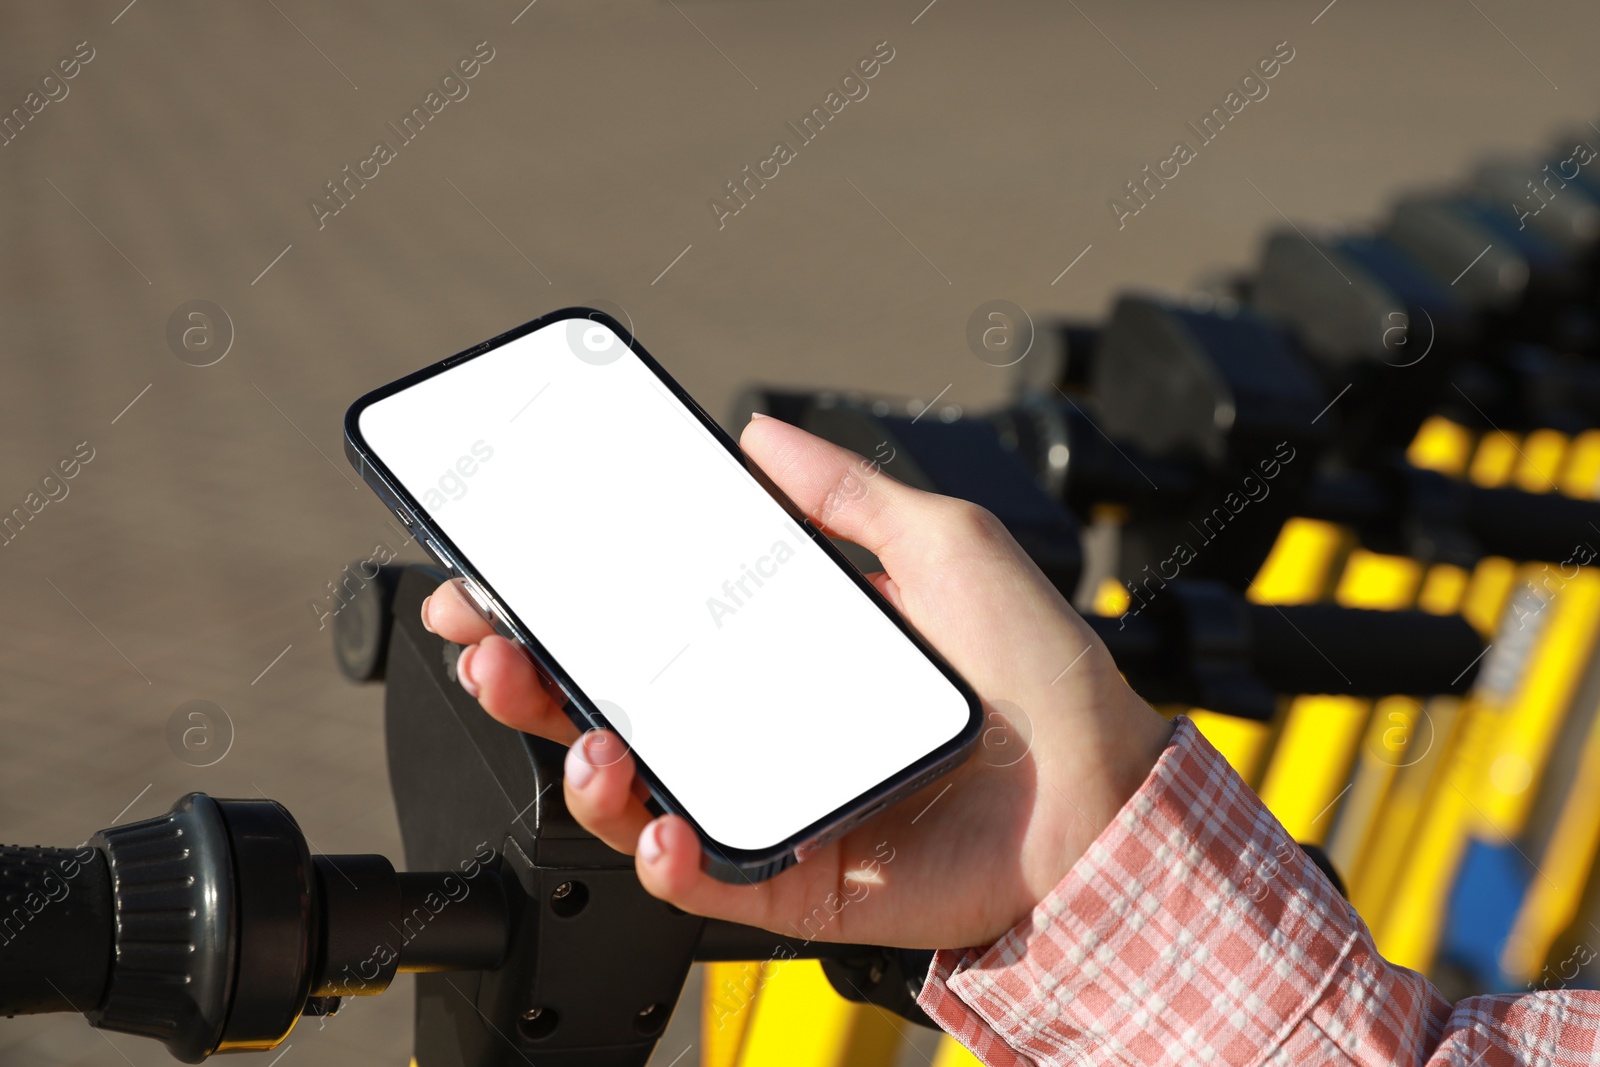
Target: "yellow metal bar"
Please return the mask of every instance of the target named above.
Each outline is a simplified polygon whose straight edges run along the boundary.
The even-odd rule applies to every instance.
[[[1334,595],[1340,604],[1347,607],[1388,610],[1401,610],[1415,603],[1422,581],[1422,567],[1407,557],[1385,555],[1358,549],[1351,553]]]
[[[756,998],[760,993],[772,964],[760,962],[713,962],[705,965],[701,1023],[701,1067],[737,1067]]]
[[[946,1034],[940,1042],[931,1067],[982,1067],[982,1062],[955,1039]]]
[[[1417,608],[1437,615],[1452,615],[1461,612],[1471,573],[1462,568],[1445,564],[1438,564],[1429,568],[1417,598]]]
[[[1338,869],[1345,874],[1352,904],[1365,917],[1381,916],[1401,870],[1412,858],[1408,848],[1430,796],[1439,788],[1439,778],[1459,744],[1457,732],[1463,719],[1463,700],[1443,696],[1426,702],[1421,719],[1414,724],[1403,746],[1390,757],[1398,761],[1378,815],[1361,838],[1352,827],[1351,836],[1339,851],[1329,850]],[[1343,818],[1338,829],[1345,829]]]
[[[1131,603],[1128,589],[1114,578],[1105,578],[1096,590],[1091,607],[1095,614],[1112,617],[1119,617],[1127,611]]]
[[[1284,525],[1250,587],[1248,595],[1254,602],[1272,604],[1302,604],[1323,600],[1332,593],[1337,572],[1355,543],[1349,531],[1333,524],[1302,518],[1291,518]]]
[[[1501,431],[1496,431],[1484,436],[1479,442],[1468,469],[1468,478],[1475,483],[1487,487],[1504,486],[1511,478],[1519,460],[1519,440]]]
[[[1554,492],[1560,490],[1556,478],[1561,472],[1563,460],[1569,444],[1567,436],[1553,429],[1538,429],[1525,435],[1519,453],[1519,459],[1512,477],[1513,486],[1528,492],[1539,493]]]
[[[1402,766],[1431,741],[1432,725],[1423,705],[1410,697],[1392,696],[1376,702],[1347,789],[1341,800],[1338,818],[1326,840],[1327,851],[1350,888],[1363,875],[1364,852],[1380,815],[1386,821],[1391,790]]]
[[[1405,845],[1422,810],[1431,777],[1436,774],[1460,716],[1460,701],[1439,697],[1422,704],[1398,696],[1380,702],[1371,721],[1343,805],[1328,842],[1330,856],[1345,878],[1352,900],[1364,915],[1379,912],[1388,888],[1403,862]],[[1476,443],[1476,435],[1464,426],[1436,416],[1426,420],[1406,452],[1410,464],[1456,477],[1465,477]],[[1415,598],[1415,607],[1438,615],[1460,612],[1471,575],[1462,568],[1440,564],[1427,569]],[[1402,601],[1407,570],[1394,567],[1386,595],[1370,586],[1360,592],[1390,604]]]
[[[1600,628],[1600,573],[1584,569],[1557,589],[1546,592],[1534,584],[1547,578],[1547,568],[1537,564],[1524,569],[1526,583],[1515,594],[1495,647],[1486,659],[1480,683],[1506,695],[1493,742],[1493,758],[1480,778],[1473,800],[1479,815],[1477,831],[1491,838],[1511,837],[1522,830],[1534,792],[1530,787],[1542,773],[1562,718],[1571,706]]]
[[[876,1007],[847,1001],[834,991],[815,960],[788,960],[772,964],[753,1006],[753,1015],[743,1036],[743,1047],[738,1067],[885,1067],[893,1062],[901,1043],[900,1032],[886,1014]]]
[[[1465,848],[1465,832],[1472,812],[1468,795],[1493,717],[1470,705],[1463,713],[1453,742],[1444,753],[1415,831],[1405,850],[1405,858],[1388,897],[1370,901],[1364,914],[1382,956],[1399,965],[1422,971],[1430,967],[1443,926],[1447,896]]]
[[[1272,724],[1219,713],[1198,707],[1183,710],[1205,737],[1227,760],[1240,777],[1253,786],[1260,779],[1272,748],[1274,733]]]
[[[1600,863],[1587,870],[1587,882],[1577,903],[1572,920],[1557,936],[1548,955],[1553,969],[1565,978],[1572,977],[1566,970],[1575,962],[1586,963],[1594,959],[1596,918],[1600,918]]]
[[[1292,701],[1258,796],[1297,841],[1319,844],[1325,840],[1335,803],[1341,798],[1372,706],[1368,700],[1339,696],[1301,696]]]
[[[1579,435],[1572,440],[1559,480],[1563,492],[1574,497],[1592,499],[1600,495],[1600,430],[1589,430]]]
[[[1433,416],[1425,420],[1407,450],[1407,461],[1414,466],[1460,477],[1464,475],[1475,445],[1475,435],[1470,429],[1439,416]]]
[[[1368,856],[1368,875],[1357,887],[1361,907],[1380,951],[1394,963],[1424,971],[1431,965],[1443,924],[1449,889],[1454,882],[1470,831],[1479,820],[1471,798],[1482,778],[1499,726],[1505,698],[1480,684],[1462,705],[1452,730],[1437,730],[1441,745],[1436,760],[1427,760],[1404,776],[1403,804],[1415,805],[1414,825],[1386,833]],[[1477,563],[1461,599],[1461,613],[1487,640],[1496,640],[1519,573],[1516,563],[1491,556]],[[1494,487],[1505,484],[1518,469],[1520,441],[1497,431],[1482,437],[1467,469],[1468,479],[1481,486]]]
[[[1354,773],[1349,800],[1345,802],[1328,847],[1331,858],[1345,879],[1358,910],[1382,901],[1405,853],[1404,846],[1420,814],[1429,774],[1436,765],[1442,730],[1452,729],[1461,709],[1459,699],[1435,698],[1422,705],[1400,696],[1380,703]],[[1415,606],[1434,614],[1456,614],[1461,610],[1470,576],[1463,568],[1442,564],[1428,568]]]
[[[1577,918],[1585,888],[1600,852],[1600,715],[1593,716],[1574,779],[1539,862],[1539,874],[1533,879],[1502,954],[1501,967],[1505,973],[1524,982],[1537,977],[1562,931]]]
[[[1596,678],[1600,671],[1592,649],[1584,678],[1578,684],[1578,702],[1569,714],[1587,717],[1581,751],[1568,783],[1547,782],[1544,790],[1566,787],[1554,822],[1540,852],[1537,877],[1533,878],[1501,957],[1502,972],[1521,981],[1536,981],[1551,966],[1563,982],[1572,959],[1558,958],[1574,946],[1563,942],[1563,935],[1579,918],[1589,884],[1600,877],[1595,865],[1600,852],[1600,709],[1595,708]],[[1570,443],[1557,480],[1562,493],[1591,500],[1600,494],[1600,429],[1579,434]],[[1587,541],[1574,552],[1576,562],[1592,560],[1596,549]],[[1586,947],[1593,933],[1585,928],[1576,941]]]
[[[1493,638],[1500,616],[1511,596],[1518,572],[1517,564],[1500,557],[1489,557],[1480,561],[1473,571],[1462,604],[1461,614],[1486,638]]]

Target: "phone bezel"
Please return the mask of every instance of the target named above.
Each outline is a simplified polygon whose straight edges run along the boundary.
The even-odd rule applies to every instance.
[[[929,659],[968,704],[968,722],[952,738],[857,797],[781,841],[760,849],[734,848],[712,838],[636,753],[637,770],[662,808],[685,818],[694,828],[711,863],[709,872],[725,881],[753,881],[769,877],[965,761],[981,736],[984,713],[980,697],[938,651],[892,606],[833,543],[639,343],[626,327],[601,310],[570,306],[539,317],[364,394],[349,407],[344,420],[346,455],[365,481],[388,507],[409,512],[411,532],[426,549],[428,540],[448,557],[437,561],[456,575],[470,579],[491,601],[497,619],[537,665],[558,684],[568,700],[563,710],[579,729],[609,726],[603,713],[462,553],[369,445],[360,429],[361,413],[374,404],[531,333],[566,320],[581,318],[597,321],[613,331],[667,390],[750,474],[872,603]]]

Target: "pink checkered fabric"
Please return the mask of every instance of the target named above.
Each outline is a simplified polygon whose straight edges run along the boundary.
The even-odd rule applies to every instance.
[[[1490,1067],[1507,1064],[1575,1065],[1600,1063],[1600,992],[1576,991],[1473,997],[1452,1007],[1419,973],[1384,962],[1360,918],[1191,722],[1180,718],[1169,746],[1140,790],[1050,895],[1021,923],[990,947],[938,952],[918,1001],[933,1019],[991,1067],[1005,1065],[1114,1064],[1139,1065],[1418,1064]]]

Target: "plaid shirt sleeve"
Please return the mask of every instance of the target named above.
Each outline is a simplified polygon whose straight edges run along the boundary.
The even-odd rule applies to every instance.
[[[1187,719],[1179,719],[1171,742],[1144,784],[1063,880],[1025,920],[990,947],[937,952],[918,1001],[930,1016],[991,1067],[1006,1065],[1371,1065],[1417,1064],[1488,1067],[1505,1064],[1574,1065],[1600,1063],[1600,992],[1576,991],[1473,997],[1452,1007],[1420,974],[1382,960],[1363,922],[1226,762]]]

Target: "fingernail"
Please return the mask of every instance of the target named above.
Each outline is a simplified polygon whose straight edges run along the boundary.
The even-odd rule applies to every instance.
[[[565,759],[565,776],[569,784],[578,789],[584,788],[593,777],[596,768],[589,758],[587,747],[593,732],[585,734],[571,746]]]
[[[638,844],[638,853],[645,863],[653,864],[659,860],[663,854],[663,848],[660,838],[660,819],[648,824],[641,834]]]
[[[463,689],[472,697],[478,697],[478,686],[471,673],[471,663],[478,649],[478,645],[471,645],[464,649],[458,658],[456,670],[458,679]]]
[[[764,419],[770,417],[762,412],[751,412],[751,420]]]
[[[424,629],[431,633],[436,633],[431,624],[429,617],[429,606],[431,599],[431,595],[424,599],[421,606],[421,621]]]

